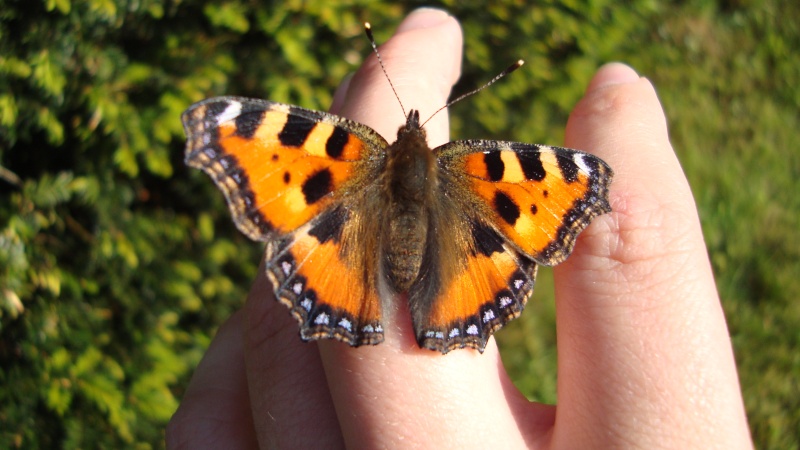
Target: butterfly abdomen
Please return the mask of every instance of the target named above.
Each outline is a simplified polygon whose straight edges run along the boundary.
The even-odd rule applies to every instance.
[[[437,166],[433,155],[426,141],[426,135],[419,125],[418,111],[410,111],[406,125],[400,128],[397,141],[388,148],[383,187],[387,213],[384,217],[382,246],[383,268],[390,285],[395,292],[406,292],[418,275],[425,250],[429,225],[431,198],[434,192],[437,175]]]

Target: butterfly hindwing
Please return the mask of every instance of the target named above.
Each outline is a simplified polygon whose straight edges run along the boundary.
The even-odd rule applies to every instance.
[[[374,284],[373,273],[366,264],[354,264],[341,253],[341,238],[349,217],[342,207],[338,207],[325,212],[292,234],[268,243],[266,251],[267,274],[272,283],[279,301],[288,307],[300,324],[300,335],[305,340],[335,338],[354,346],[383,342],[383,329],[381,323],[381,305]]]
[[[469,234],[465,236],[464,245],[452,247],[430,245],[423,269],[429,274],[438,272],[439,276],[421,277],[409,291],[416,337],[420,346],[445,353],[456,348],[470,347],[483,351],[491,335],[509,321],[519,316],[533,290],[537,266],[535,262],[521,254],[493,229],[478,218],[465,215],[463,219]],[[450,234],[443,227],[435,239],[446,240]]]
[[[374,286],[375,270],[358,257],[368,250],[363,246],[354,245],[349,252],[342,251],[341,234],[362,222],[349,220],[347,206],[360,198],[365,180],[374,179],[384,157],[386,141],[368,127],[333,115],[269,101],[236,97],[217,97],[194,104],[182,116],[188,139],[185,157],[188,165],[204,170],[224,193],[237,227],[252,240],[267,241],[266,262],[267,274],[280,301],[288,307],[301,326],[301,337],[305,340],[332,337],[353,345],[374,344],[383,341],[380,305]]]

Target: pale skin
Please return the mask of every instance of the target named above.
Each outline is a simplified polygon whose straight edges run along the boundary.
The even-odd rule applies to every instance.
[[[599,217],[581,234],[571,258],[555,268],[558,356],[558,405],[546,405],[527,401],[508,379],[493,338],[482,355],[473,350],[454,350],[445,356],[416,346],[408,312],[402,298],[384,321],[386,341],[379,345],[355,349],[338,342],[303,343],[298,336],[298,324],[275,299],[262,269],[244,308],[229,319],[220,329],[194,375],[166,433],[168,448],[615,448],[752,448],[730,341],[690,189],[669,141],[663,111],[652,85],[627,66],[614,63],[600,68],[567,122],[565,146],[585,150],[605,159],[616,173],[609,193],[613,212]],[[441,11],[426,9],[412,13],[380,51],[405,107],[419,109],[424,118],[443,105],[460,73],[462,37],[457,21]],[[376,60],[372,57],[337,93],[331,111],[370,126],[392,142],[404,118]],[[443,111],[425,126],[431,147],[449,141],[447,114]]]

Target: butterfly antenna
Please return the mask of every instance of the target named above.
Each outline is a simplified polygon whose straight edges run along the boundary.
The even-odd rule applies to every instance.
[[[421,128],[438,113],[452,105],[466,98],[479,92],[495,83],[507,75],[518,69],[524,64],[524,60],[521,59],[508,67],[484,85],[474,90],[464,94],[453,100],[437,110],[427,119],[422,123]]]
[[[389,83],[397,99],[403,113],[404,118],[407,116],[404,107],[394,86],[386,70],[371,30],[371,26],[369,22],[364,23],[365,32],[377,57],[377,58],[385,76]]]

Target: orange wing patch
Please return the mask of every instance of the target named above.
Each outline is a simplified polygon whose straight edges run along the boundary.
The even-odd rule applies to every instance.
[[[418,302],[420,314],[415,314],[414,325],[420,346],[445,353],[456,348],[472,347],[482,352],[491,335],[509,321],[519,316],[533,290],[537,267],[535,263],[504,242],[503,238],[487,225],[475,221],[471,226],[472,240],[469,253],[463,254],[466,264],[452,280],[445,280],[440,292],[433,301],[422,300]],[[410,293],[412,303],[416,292],[413,287]],[[420,292],[426,290],[418,286]]]
[[[310,340],[325,338],[335,338],[354,346],[383,342],[383,329],[381,323],[381,307],[371,270],[366,267],[356,267],[342,259],[340,239],[347,217],[341,209],[337,208],[325,213],[290,236],[268,243],[266,252],[268,277],[272,283],[279,301],[288,307],[300,324],[301,339]]]
[[[494,226],[498,229],[521,250],[542,264],[553,265],[563,262],[572,250],[576,237],[596,215],[611,211],[606,197],[612,170],[600,159],[588,154],[573,150],[546,146],[495,141],[479,141],[485,143],[482,151],[459,155],[458,164],[469,176],[469,189],[481,198],[494,220]]]
[[[334,193],[352,178],[357,162],[365,158],[367,149],[363,141],[325,114],[276,103],[233,98],[221,98],[199,103],[188,110],[183,117],[189,141],[187,145],[186,160],[189,165],[206,171],[224,192],[238,228],[253,240],[268,240],[273,233],[284,234],[293,231],[329,207],[335,198]]]

